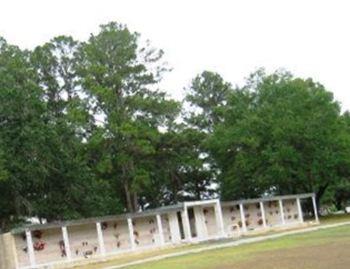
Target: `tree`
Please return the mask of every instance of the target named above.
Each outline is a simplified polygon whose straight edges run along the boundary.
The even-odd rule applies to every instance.
[[[226,199],[241,198],[262,195],[268,193],[285,194],[303,192],[315,192],[318,205],[320,200],[329,187],[336,185],[343,176],[342,169],[349,171],[349,134],[344,132],[344,125],[341,120],[339,104],[333,99],[333,95],[321,85],[309,79],[295,78],[287,72],[278,72],[271,75],[267,75],[260,71],[252,75],[245,86],[232,93],[224,110],[224,121],[216,126],[214,133],[208,144],[221,172],[220,177],[222,195]]]
[[[40,181],[45,171],[42,161],[40,142],[43,136],[43,124],[41,120],[45,108],[43,104],[40,100],[42,94],[41,90],[35,83],[36,75],[29,62],[29,55],[28,51],[21,51],[18,47],[8,44],[4,39],[0,38],[0,147],[0,171],[1,176],[0,185],[1,200],[0,215],[1,228],[5,229],[18,221],[24,216],[31,213],[32,209],[31,200],[31,195]]]
[[[226,104],[227,96],[232,89],[232,87],[230,83],[224,81],[222,77],[217,73],[209,71],[204,71],[195,77],[187,91],[185,99],[189,104],[191,108],[189,115],[184,117],[189,125],[197,127],[199,130],[204,131],[211,132],[214,125],[219,123],[222,117],[220,113],[220,108]]]
[[[218,172],[216,168],[216,163],[209,153],[206,145],[206,141],[216,125],[222,121],[221,109],[226,104],[228,95],[232,88],[230,83],[224,81],[222,77],[217,73],[209,71],[204,71],[193,79],[190,86],[187,89],[185,98],[187,110],[184,111],[184,125],[178,132],[180,143],[184,145],[181,163],[179,164],[181,168],[183,177],[183,190],[187,195],[187,199],[201,199],[215,196],[217,185],[216,177]]]
[[[159,128],[166,125],[166,123],[178,109],[178,103],[167,99],[164,93],[155,89],[156,85],[166,68],[160,62],[163,52],[147,46],[141,48],[138,40],[139,35],[131,32],[123,25],[115,23],[110,23],[102,26],[100,32],[96,35],[92,35],[88,41],[81,46],[80,52],[79,73],[84,90],[89,97],[90,108],[95,114],[96,128],[91,138],[93,143],[104,149],[99,159],[92,162],[111,182],[118,193],[122,194],[126,205],[130,212],[138,210],[143,190],[150,184],[156,143],[159,138]]]
[[[36,47],[30,56],[31,63],[38,74],[37,83],[42,90],[42,101],[45,105],[45,112],[42,117],[44,124],[44,136],[41,149],[44,159],[45,173],[41,184],[37,188],[32,197],[34,208],[34,214],[41,219],[51,220],[70,219],[86,216],[116,213],[122,208],[118,204],[118,197],[113,197],[111,192],[107,192],[108,184],[97,179],[89,167],[88,164],[84,140],[87,136],[91,123],[91,117],[86,102],[80,97],[82,93],[78,84],[78,77],[76,73],[77,53],[79,43],[70,37],[60,36],[41,46]],[[114,210],[110,209],[113,204]]]
[[[204,160],[201,156],[200,146],[205,137],[204,133],[201,133],[194,129],[189,128],[181,124],[174,129],[162,134],[156,149],[156,168],[155,179],[152,183],[152,188],[148,192],[150,197],[148,201],[155,205],[170,204],[188,200],[195,200],[211,198],[216,191],[213,185],[213,171],[204,165]]]

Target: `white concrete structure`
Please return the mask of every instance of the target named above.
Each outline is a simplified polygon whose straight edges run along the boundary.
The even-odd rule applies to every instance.
[[[69,239],[68,234],[67,228],[66,226],[62,226],[62,234],[65,248],[67,257],[68,260],[70,261],[72,257],[71,254]]]
[[[27,230],[28,231],[25,231],[27,247],[28,256],[29,258],[29,262],[31,267],[35,267],[36,264],[34,250],[33,246],[33,242],[32,238],[31,231]]]
[[[127,219],[128,225],[129,235],[131,247],[132,250],[136,249],[135,248],[135,237],[134,232],[132,219],[130,218]]]
[[[304,222],[302,202],[311,197],[316,224],[318,221],[315,194],[302,194],[223,202],[218,200],[190,201],[133,214],[128,214],[41,225],[34,225],[11,231],[14,241],[15,255],[18,261],[18,268],[5,268],[9,269],[42,268],[57,264],[75,262],[92,257],[101,258],[111,255],[133,251],[140,251],[144,249],[157,248],[173,244],[190,243],[234,237],[254,231],[264,231],[276,227],[299,225]]]
[[[102,229],[101,224],[100,222],[97,222],[96,225],[98,240],[100,249],[100,253],[104,256],[106,253],[104,241]]]
[[[262,214],[263,227],[265,228],[267,227],[266,218],[264,206],[264,203],[260,201],[259,204],[260,204],[261,216]]]
[[[285,217],[284,212],[283,203],[282,199],[279,199],[279,204],[281,219],[283,226],[285,223]]]
[[[161,217],[158,213],[156,216],[158,229],[159,243],[160,245],[164,245],[165,244],[164,235],[163,228],[162,224]]]

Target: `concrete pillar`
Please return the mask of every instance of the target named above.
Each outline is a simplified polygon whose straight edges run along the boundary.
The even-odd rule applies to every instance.
[[[245,217],[244,208],[242,203],[239,204],[240,209],[240,213],[242,225],[242,229],[244,233],[247,232],[246,221]]]
[[[71,252],[69,240],[67,227],[66,226],[62,226],[64,227],[61,227],[62,233],[62,235],[64,243],[65,250],[67,257],[68,260],[71,260],[72,256],[71,257]]]
[[[297,201],[298,213],[299,218],[299,222],[302,223],[304,222],[302,209],[301,204],[300,198],[297,198],[296,201]]]
[[[279,201],[280,213],[281,215],[282,225],[285,225],[285,219],[283,207],[283,202],[281,198]]]
[[[190,227],[190,222],[189,220],[187,207],[185,204],[184,209],[184,210],[181,215],[182,215],[182,220],[183,226],[185,237],[185,239],[189,242],[193,241],[192,240],[191,232]]]
[[[164,240],[164,236],[162,224],[161,217],[158,213],[156,216],[158,229],[160,245],[164,245],[165,241]]]
[[[97,222],[96,225],[98,240],[101,255],[103,255],[103,257],[106,253],[104,241],[102,227],[101,228],[101,223],[99,222]]]
[[[315,195],[313,197],[312,195],[313,210],[314,210],[315,220],[318,224],[319,220],[317,207]]]
[[[264,206],[264,204],[262,201],[258,204],[260,204],[261,216],[262,214],[263,227],[265,228],[267,227],[266,218]]]
[[[131,247],[132,251],[133,250],[135,249],[135,239],[133,226],[132,221],[132,219],[130,218],[127,219],[128,225],[129,235]]]
[[[179,224],[177,214],[177,212],[170,212],[169,214],[168,212],[169,225],[171,237],[171,242],[175,244],[180,242],[181,241],[181,237]]]
[[[220,237],[224,237],[225,235],[224,223],[223,218],[221,204],[219,200],[217,200],[215,206],[215,210],[216,220],[217,226],[219,230],[219,235]]]
[[[35,267],[36,263],[35,259],[35,255],[34,251],[33,242],[32,238],[31,231],[28,230],[24,233],[26,234],[27,248],[28,253],[29,257],[30,265],[31,267]]]

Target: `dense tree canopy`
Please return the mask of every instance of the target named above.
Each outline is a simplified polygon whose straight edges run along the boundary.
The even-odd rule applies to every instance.
[[[256,72],[245,86],[231,93],[227,104],[223,109],[224,121],[216,126],[213,136],[209,139],[208,143],[221,171],[220,177],[222,184],[222,195],[227,199],[255,196],[267,193],[287,194],[289,193],[316,192],[318,201],[322,197],[326,190],[348,177],[350,160],[349,155],[350,145],[349,134],[346,130],[347,124],[341,117],[339,104],[333,99],[333,95],[321,85],[309,79],[294,78],[289,74],[284,72],[267,75],[261,72]]]
[[[342,113],[340,106],[334,99],[332,93],[313,80],[297,78],[286,72],[267,74],[262,70],[253,73],[242,87],[234,87],[217,73],[205,71],[197,75],[185,89],[185,97],[182,103],[172,99],[159,86],[163,73],[171,71],[163,61],[163,52],[140,40],[139,34],[130,31],[125,25],[111,23],[100,26],[100,31],[84,42],[65,36],[60,36],[31,50],[23,50],[0,39],[0,231],[4,231],[36,216],[41,222],[136,211],[186,200],[201,199],[220,196],[224,199],[246,198],[274,194],[286,194],[315,191],[318,203],[323,202],[342,208],[350,201],[350,117],[348,112]]]

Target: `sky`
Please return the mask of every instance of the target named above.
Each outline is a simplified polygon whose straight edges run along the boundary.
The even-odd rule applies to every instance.
[[[261,66],[271,72],[279,68],[287,69],[297,76],[305,78],[310,77],[326,86],[342,105],[343,110],[350,110],[349,66],[350,62],[350,1],[277,0],[140,0],[0,0],[0,34],[10,43],[30,49],[49,40],[58,35],[71,35],[78,40],[86,40],[91,33],[97,33],[99,25],[114,21],[126,24],[133,31],[139,32],[144,39],[149,39],[152,45],[165,51],[164,58],[174,70],[170,73],[166,74],[160,86],[174,98],[181,99],[184,95],[184,87],[188,87],[192,78],[205,69],[217,72],[234,85],[241,85],[249,74]]]

